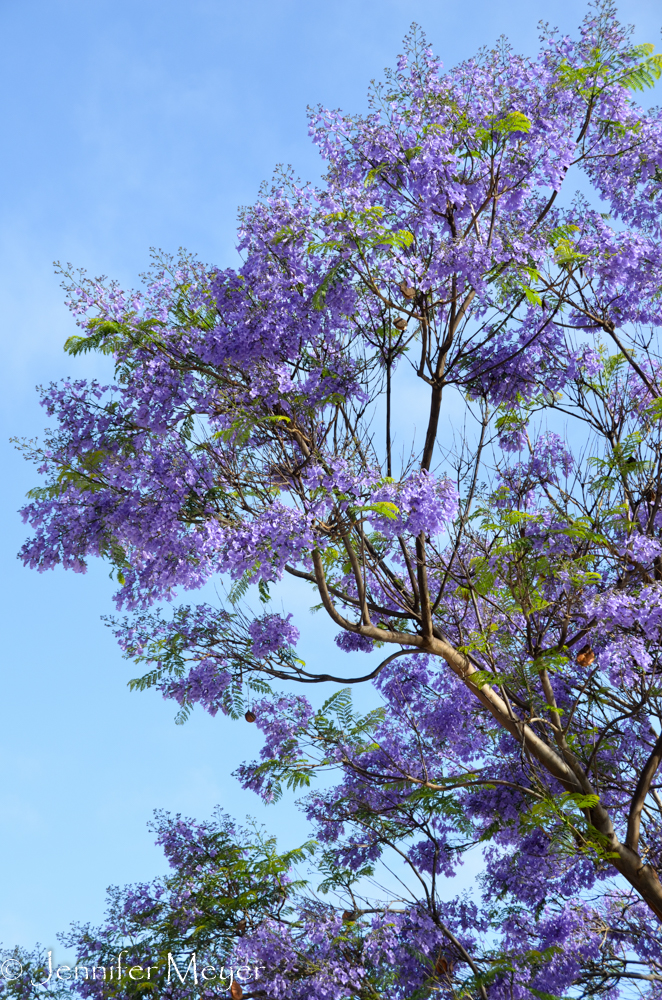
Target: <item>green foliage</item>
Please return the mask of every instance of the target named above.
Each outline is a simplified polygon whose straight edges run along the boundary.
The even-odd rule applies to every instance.
[[[636,66],[627,69],[618,80],[623,86],[635,91],[642,91],[646,88],[653,87],[662,74],[662,54],[653,55],[654,47],[651,43],[645,43],[636,47],[632,51],[632,57],[642,59]]]
[[[255,568],[244,572],[240,578],[234,584],[229,592],[228,599],[232,605],[236,605],[242,601],[246,594],[254,578],[255,572]]]
[[[291,850],[279,853],[276,848],[276,841],[251,821],[246,829],[236,829],[223,814],[218,814],[215,824],[207,828],[203,837],[204,848],[195,872],[183,869],[159,879],[161,893],[154,897],[149,922],[141,915],[118,913],[118,924],[122,929],[116,940],[97,941],[90,936],[91,953],[78,955],[78,964],[111,965],[120,947],[127,951],[126,964],[131,965],[132,954],[143,963],[145,954],[150,957],[150,965],[160,970],[151,984],[127,979],[122,985],[122,996],[139,996],[146,986],[155,987],[162,981],[162,971],[167,969],[168,954],[187,956],[194,951],[211,955],[230,954],[237,939],[269,918],[291,919],[294,913],[290,900],[307,886],[306,879],[292,877],[298,865],[305,863],[317,850],[316,842],[310,840]],[[187,900],[186,912],[195,914],[194,923],[182,922],[177,900]],[[121,907],[120,899],[114,905]]]
[[[636,455],[642,442],[642,436],[640,432],[636,431],[624,437],[622,442],[613,444],[611,452],[606,458],[590,457],[587,463],[599,472],[590,487],[593,492],[602,491],[610,491],[629,477],[650,471],[652,467],[650,461],[638,459]]]
[[[567,267],[573,264],[580,264],[588,259],[588,255],[577,251],[571,239],[567,238],[561,238],[556,244],[554,250],[556,262],[562,266]]]
[[[391,520],[396,520],[400,512],[396,504],[389,501],[380,501],[375,503],[359,506],[353,506],[350,508],[352,515],[367,513],[373,513]]]
[[[631,90],[638,91],[653,87],[662,74],[662,54],[653,55],[654,47],[651,43],[644,43],[616,56],[602,51],[597,47],[592,50],[589,61],[585,66],[573,67],[564,59],[558,69],[559,87],[575,89],[587,99],[593,98],[608,84],[618,83]]]
[[[326,895],[330,892],[346,891],[358,883],[361,879],[372,876],[375,868],[374,864],[366,863],[354,869],[340,864],[336,852],[332,851],[323,851],[316,859],[316,866],[319,873],[324,876],[316,890]]]
[[[481,127],[476,129],[475,134],[479,141],[486,144],[493,142],[496,137],[506,137],[515,134],[525,134],[529,132],[532,126],[530,119],[521,112],[513,111],[501,118],[495,116],[488,120],[488,124],[486,128]]]
[[[222,430],[212,433],[212,441],[222,441],[233,445],[238,448],[245,446],[257,430],[268,432],[282,423],[291,423],[290,418],[284,415],[277,415],[269,414],[257,416],[243,410],[238,410],[230,425]]]
[[[390,228],[381,224],[386,210],[381,206],[373,206],[360,212],[353,212],[349,210],[338,211],[325,216],[324,222],[338,222],[338,236],[332,239],[312,240],[307,247],[308,254],[323,254],[334,253],[345,248],[358,249],[361,254],[369,250],[407,249],[413,245],[414,235],[410,231],[398,228]],[[313,307],[317,309],[324,308],[329,288],[346,275],[348,271],[348,264],[344,259],[329,270],[313,295]]]
[[[347,268],[344,262],[341,263],[331,268],[313,295],[312,302],[313,308],[320,311],[325,308],[328,291],[336,284],[340,282],[344,276]]]
[[[255,773],[270,792],[270,801],[276,802],[281,798],[285,789],[295,790],[310,786],[313,776],[318,772],[335,767],[337,760],[334,750],[340,745],[352,748],[354,754],[359,755],[377,747],[373,738],[374,731],[384,717],[384,711],[381,707],[361,716],[354,714],[350,689],[344,688],[333,693],[307,724],[303,724],[294,719],[295,726],[292,738],[281,746],[278,758],[269,759],[253,766]]]

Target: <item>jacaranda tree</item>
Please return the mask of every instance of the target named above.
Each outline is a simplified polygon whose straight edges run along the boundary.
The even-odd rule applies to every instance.
[[[367,116],[312,111],[309,130],[328,168],[321,186],[302,185],[285,171],[240,218],[238,270],[159,256],[138,293],[64,268],[70,306],[83,332],[65,345],[71,355],[95,349],[115,358],[114,385],[72,380],[47,388],[42,401],[56,427],[41,446],[27,447],[46,479],[22,513],[34,531],[20,555],[40,571],[60,565],[82,572],[90,555],[108,560],[118,581],[116,635],[125,654],[143,666],[135,688],[155,687],[178,703],[182,720],[194,705],[257,724],[265,737],[260,761],[241,766],[239,779],[269,802],[285,787],[312,786],[300,801],[315,840],[285,855],[259,830],[239,829],[223,814],[203,824],[159,814],[155,829],[173,868],[166,879],[113,892],[103,927],[76,926],[68,939],[82,963],[109,965],[122,949],[125,965],[197,959],[184,982],[74,980],[81,994],[217,995],[230,986],[226,968],[258,967],[243,983],[244,996],[321,1000],[428,997],[435,993],[493,999],[662,993],[662,777],[662,357],[662,112],[642,110],[636,96],[662,74],[662,60],[619,25],[609,0],[591,7],[576,41],[545,28],[537,58],[518,57],[505,43],[444,73],[418,29],[411,30],[395,71],[373,88]],[[323,647],[314,663],[297,657],[297,624],[269,603],[287,574],[337,627],[336,647],[350,655],[346,671],[331,669]],[[232,584],[225,607],[181,606],[170,612],[149,609],[220,574]],[[453,898],[447,882],[468,848],[481,843],[485,867],[475,894]],[[352,710],[350,685],[373,683],[376,708],[365,716]],[[339,685],[321,709],[312,708],[301,684]]]

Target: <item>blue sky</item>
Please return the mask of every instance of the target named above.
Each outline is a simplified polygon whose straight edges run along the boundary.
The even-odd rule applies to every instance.
[[[45,425],[33,386],[68,375],[104,377],[107,371],[98,359],[67,360],[61,346],[73,330],[51,262],[57,258],[134,285],[153,245],[173,252],[182,245],[217,265],[233,264],[236,206],[251,202],[276,163],[291,163],[301,178],[316,180],[321,165],[307,137],[305,110],[310,103],[363,111],[368,82],[394,62],[411,21],[419,22],[447,67],[506,33],[518,51],[534,52],[540,18],[574,32],[585,8],[564,0],[444,2],[440,0],[291,0],[179,0],[0,0],[0,87],[4,143],[0,167],[0,286],[3,359],[0,404],[2,463],[2,665],[0,753],[0,939],[6,945],[55,944],[55,934],[74,920],[100,919],[106,885],[152,877],[164,868],[145,825],[155,806],[207,817],[217,803],[242,818],[248,811],[261,818],[288,843],[305,839],[305,826],[288,805],[266,811],[229,776],[238,763],[259,750],[256,728],[196,714],[184,728],[173,725],[174,708],[154,695],[130,695],[125,687],[132,667],[122,660],[100,616],[111,611],[112,586],[102,565],[83,576],[56,571],[42,576],[22,568],[14,556],[25,534],[16,512],[37,476],[8,443],[10,435],[34,437]],[[660,43],[660,0],[630,0],[620,15],[636,25],[636,40]],[[311,620],[302,602],[296,617],[305,628],[302,652],[312,660],[322,633],[332,632],[320,617]]]

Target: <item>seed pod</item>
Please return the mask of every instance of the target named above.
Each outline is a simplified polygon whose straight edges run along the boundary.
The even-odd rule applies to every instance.
[[[242,917],[237,924],[237,930],[241,933],[243,933],[246,929],[247,923],[246,925],[246,920]]]
[[[245,718],[247,722],[252,723],[256,722],[256,716],[252,711],[248,710],[245,714]]]
[[[356,918],[356,912],[352,911],[345,910],[342,915],[343,921],[354,921]]]
[[[237,981],[233,980],[233,981],[230,987],[230,995],[233,1000],[240,1000],[243,996],[243,990],[241,986]]]
[[[407,326],[407,320],[403,318],[398,318],[394,323],[395,328],[401,331],[405,330]]]
[[[586,643],[579,651],[576,658],[577,664],[584,667],[590,666],[595,661],[595,654],[591,647],[590,643]]]
[[[444,956],[440,954],[435,965],[435,974],[439,977],[447,974],[451,974],[453,970],[453,963],[449,962]]]
[[[402,293],[406,298],[410,300],[414,298],[415,294],[415,289],[407,284],[405,280],[400,283],[399,287]]]

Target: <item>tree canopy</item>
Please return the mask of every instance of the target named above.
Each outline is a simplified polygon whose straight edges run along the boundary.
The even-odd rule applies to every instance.
[[[611,2],[592,5],[576,40],[544,28],[537,57],[518,57],[505,42],[445,72],[417,28],[408,35],[397,68],[371,89],[368,115],[312,110],[309,130],[327,166],[319,187],[283,170],[239,220],[240,267],[223,269],[157,254],[140,292],[63,267],[71,308],[82,330],[65,345],[71,355],[96,349],[115,358],[114,385],[72,379],[44,390],[43,403],[56,425],[43,444],[26,446],[46,479],[22,512],[34,531],[20,554],[27,565],[82,570],[92,555],[108,560],[118,579],[116,634],[125,655],[142,666],[134,688],[155,687],[178,704],[181,721],[195,705],[257,724],[265,738],[259,761],[242,764],[238,778],[267,801],[309,786],[300,803],[315,839],[284,855],[259,829],[240,829],[224,814],[204,823],[159,814],[155,830],[173,869],[164,880],[114,891],[103,927],[74,927],[68,940],[83,962],[127,952],[125,963],[196,953],[198,965],[261,968],[232,995],[321,1000],[452,996],[488,999],[662,993],[662,810],[658,771],[662,750],[662,113],[642,109],[636,96],[662,74],[662,59],[618,24]],[[296,623],[269,604],[282,576],[289,575],[337,627],[336,647],[351,655],[344,672],[298,657]],[[220,574],[233,581],[225,604],[151,608]],[[486,862],[475,894],[449,898],[448,879],[477,844]],[[155,988],[150,982],[80,980],[73,984],[84,996],[127,995]],[[217,995],[229,980],[192,980],[157,987],[162,995]],[[352,709],[351,685],[373,684],[376,708],[364,715]],[[336,692],[317,710],[301,691],[332,681]],[[6,989],[31,989],[19,978]]]

